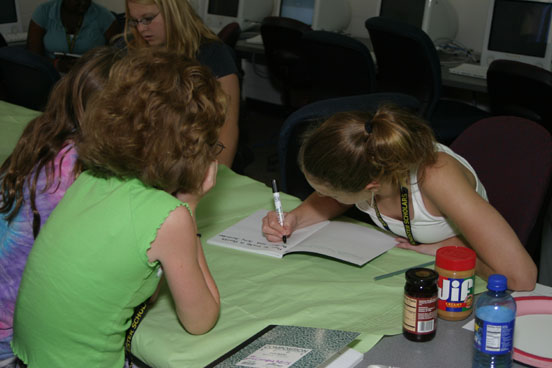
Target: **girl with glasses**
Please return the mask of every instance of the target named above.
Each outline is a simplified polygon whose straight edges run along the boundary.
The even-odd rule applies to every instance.
[[[231,49],[219,40],[217,36],[206,26],[186,0],[126,0],[126,23],[125,38],[130,49],[157,46],[179,53],[186,58],[197,59],[200,63],[209,67],[221,85],[224,91],[229,97],[229,102],[226,120],[221,132],[220,140],[226,148],[218,157],[219,162],[231,168],[237,150],[238,138],[239,88],[238,69]]]
[[[131,326],[133,310],[153,295],[163,274],[175,304],[176,314],[184,329],[193,335],[210,331],[218,319],[221,298],[206,262],[196,225],[195,210],[199,201],[215,184],[217,166],[216,157],[219,132],[224,122],[227,98],[207,68],[178,54],[163,50],[146,48],[134,51],[113,65],[108,82],[101,94],[95,96],[86,110],[81,136],[75,145],[85,169],[70,187],[38,236],[24,272],[15,310],[13,347],[15,355],[30,367],[74,367],[85,366],[122,368],[124,364],[125,331]]]

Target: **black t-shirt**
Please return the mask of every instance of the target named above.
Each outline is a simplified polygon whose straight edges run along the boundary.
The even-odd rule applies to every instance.
[[[234,51],[226,44],[218,42],[208,42],[201,45],[196,56],[197,60],[202,64],[210,68],[216,78],[224,77],[231,74],[235,74],[239,76],[237,61]]]

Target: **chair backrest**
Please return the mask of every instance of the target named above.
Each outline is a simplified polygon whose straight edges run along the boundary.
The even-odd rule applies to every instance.
[[[369,33],[376,59],[377,69],[377,91],[403,93],[416,97],[422,105],[422,116],[429,121],[441,94],[441,73],[439,57],[433,43],[427,34],[420,28],[398,21],[381,17],[374,17],[366,20],[365,25]]]
[[[260,29],[264,47],[266,62],[270,78],[275,87],[281,91],[284,104],[290,106],[302,105],[294,102],[292,95],[295,89],[307,86],[310,79],[308,66],[301,54],[301,38],[304,33],[311,30],[310,26],[297,20],[289,18],[283,17],[270,16],[265,18],[261,24]]]
[[[50,91],[54,85],[59,80],[60,75],[48,60],[23,48],[17,47],[4,47],[0,49],[0,82],[6,95],[4,99],[8,102],[36,110],[42,110],[46,104]]]
[[[291,114],[284,122],[280,131],[277,150],[280,168],[280,190],[303,199],[307,197],[313,190],[305,179],[303,174],[298,167],[297,158],[303,135],[305,131],[336,113],[346,111],[375,111],[381,103],[392,103],[417,112],[420,106],[419,102],[413,97],[408,95],[389,93],[375,93],[371,94],[336,98],[314,102],[299,109]]]
[[[238,22],[231,22],[225,26],[219,31],[217,35],[221,40],[232,48],[234,48],[239,38],[241,32],[241,28]]]
[[[541,125],[523,118],[510,116],[498,116],[480,120],[469,127],[452,143],[451,148],[467,160],[473,166],[486,189],[490,202],[502,215],[512,227],[537,264],[538,255],[540,250],[540,223],[544,215],[545,205],[550,195],[552,172],[552,137]],[[536,237],[531,235],[539,233]]]
[[[346,35],[327,31],[317,30],[304,33],[301,40],[302,50],[311,72],[311,83],[308,101],[312,102],[324,99],[372,93],[375,88],[375,68],[369,48],[360,41]]]
[[[517,61],[505,60],[494,60],[490,65],[487,72],[487,83],[491,112],[495,115],[511,115],[523,117],[534,121],[546,127],[552,133],[552,105],[550,98],[552,95],[552,72],[539,67]]]

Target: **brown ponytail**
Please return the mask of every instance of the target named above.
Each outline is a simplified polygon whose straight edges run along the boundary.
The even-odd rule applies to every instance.
[[[387,181],[398,184],[405,181],[411,170],[433,164],[436,160],[435,139],[431,128],[418,116],[392,105],[383,105],[374,114],[367,112],[345,112],[335,114],[318,127],[306,135],[299,153],[299,164],[303,172],[335,189],[353,193],[361,191],[365,186],[373,181]]]

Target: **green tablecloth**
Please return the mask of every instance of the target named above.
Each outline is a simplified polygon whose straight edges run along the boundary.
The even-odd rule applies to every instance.
[[[349,330],[363,333],[351,346],[362,352],[369,350],[382,336],[402,333],[403,274],[378,281],[373,280],[375,276],[431,261],[432,257],[397,248],[392,250],[361,267],[309,254],[290,254],[281,259],[206,244],[207,239],[260,208],[273,209],[271,189],[263,184],[237,174],[221,166],[216,187],[199,203],[197,217],[208,263],[221,293],[221,312],[219,322],[209,333],[199,336],[188,335],[178,322],[168,289],[163,289],[157,302],[147,313],[134,338],[132,348],[133,354],[152,367],[202,367],[269,324],[283,324]],[[283,210],[291,210],[300,202],[295,198],[282,194]],[[476,291],[482,291],[486,284],[480,279],[476,279]]]
[[[16,105],[11,104],[4,101],[0,101],[0,166],[11,153],[23,130],[29,121],[40,114],[40,112],[32,110]]]
[[[199,204],[197,216],[208,263],[221,293],[222,305],[220,319],[212,331],[202,336],[190,336],[178,322],[168,289],[163,289],[157,302],[149,311],[138,329],[133,342],[133,354],[153,367],[202,367],[269,324],[285,324],[357,331],[362,333],[351,346],[363,352],[371,348],[382,336],[401,333],[404,276],[400,275],[378,281],[372,280],[375,276],[427,262],[431,257],[400,249],[393,249],[362,267],[307,254],[291,254],[279,259],[205,244],[207,239],[260,208],[273,209],[271,189],[249,178],[238,175],[221,165],[216,186]],[[0,101],[0,163],[10,154],[26,124],[41,113]],[[300,202],[295,198],[282,194],[283,210],[291,210]],[[476,282],[476,293],[484,290],[485,284],[479,277]]]

